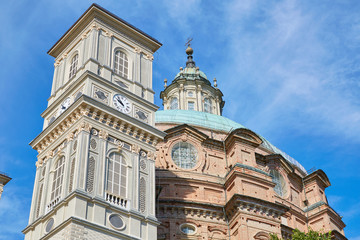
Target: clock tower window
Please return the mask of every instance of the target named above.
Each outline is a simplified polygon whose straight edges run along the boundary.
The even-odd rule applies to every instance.
[[[126,162],[124,158],[121,154],[114,152],[110,154],[108,163],[107,178],[107,192],[123,198],[126,198],[126,193],[127,171],[127,167]]]
[[[60,197],[61,195],[62,185],[63,181],[64,169],[65,162],[65,158],[63,155],[56,163],[54,171],[54,174],[52,188],[51,197],[51,201],[53,201]]]
[[[119,50],[115,52],[114,70],[115,72],[116,73],[125,78],[128,78],[128,59],[126,54]]]
[[[76,72],[77,72],[78,58],[78,54],[76,54],[71,60],[71,62],[69,74],[69,79],[70,79],[75,76]]]

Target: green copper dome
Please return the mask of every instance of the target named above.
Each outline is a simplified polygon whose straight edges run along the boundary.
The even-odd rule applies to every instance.
[[[177,74],[174,79],[181,78],[181,77],[185,78],[189,80],[193,80],[197,78],[195,77],[199,77],[198,76],[207,80],[208,80],[207,77],[205,73],[193,67],[187,68],[189,67],[185,67],[185,69],[184,69]]]
[[[181,110],[166,110],[164,111],[157,111],[155,114],[155,122],[158,123],[181,124],[185,124],[216,130],[226,132],[228,133],[235,129],[242,128],[246,129],[246,127],[227,118],[222,116],[204,112],[197,111]],[[263,140],[262,146],[267,149],[274,153],[282,155],[287,161],[298,168],[306,174],[307,173],[304,167],[298,162],[293,158],[273,145],[263,137],[258,134],[258,136]]]

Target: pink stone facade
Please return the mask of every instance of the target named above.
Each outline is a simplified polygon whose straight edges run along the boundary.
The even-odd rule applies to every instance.
[[[290,238],[292,230],[296,228],[306,232],[309,227],[318,231],[333,231],[334,239],[345,239],[343,229],[345,225],[338,214],[328,204],[325,195],[325,188],[331,185],[322,169],[309,174],[304,173],[284,159],[281,155],[272,153],[261,145],[262,141],[256,134],[249,130],[243,129],[238,129],[229,133],[183,124],[157,123],[156,127],[167,133],[165,140],[157,145],[156,172],[156,182],[158,195],[157,202],[157,217],[161,224],[158,228],[158,239],[269,239],[269,234],[274,233],[286,240]],[[197,149],[197,161],[193,168],[185,169],[178,167],[172,158],[172,150],[174,145],[179,142],[191,143]],[[275,190],[276,184],[273,180],[270,172],[273,168],[282,176],[282,197]],[[188,233],[186,226],[191,226]]]

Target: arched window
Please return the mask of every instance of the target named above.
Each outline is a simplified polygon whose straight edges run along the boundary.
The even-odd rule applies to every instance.
[[[64,171],[65,159],[65,158],[63,155],[57,162],[55,166],[54,172],[54,176],[53,180],[51,196],[51,201],[55,200],[61,196],[62,187]]]
[[[78,54],[76,54],[71,60],[71,62],[69,74],[69,79],[70,79],[75,76],[76,72],[77,72],[78,58]]]
[[[178,99],[175,97],[171,99],[170,108],[171,109],[178,109]]]
[[[125,160],[121,154],[114,152],[110,154],[109,158],[107,176],[107,191],[112,194],[117,195],[117,196],[126,198],[126,190],[127,172],[127,168]]]
[[[272,180],[276,185],[274,189],[276,193],[280,196],[282,196],[286,195],[287,191],[287,187],[286,182],[283,176],[277,170],[271,169],[270,171],[270,175],[272,178]]]
[[[115,54],[114,69],[115,73],[116,73],[120,75],[125,78],[128,78],[128,59],[126,54],[120,51],[116,51]]]
[[[209,98],[205,98],[204,101],[204,112],[212,113],[212,104],[210,99]]]

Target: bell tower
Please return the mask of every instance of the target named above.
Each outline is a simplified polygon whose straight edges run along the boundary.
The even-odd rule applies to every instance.
[[[47,109],[41,115],[44,119],[43,131],[29,144],[38,152],[36,167],[36,174],[28,226],[23,231],[26,240],[35,239],[156,239],[158,222],[155,216],[155,146],[166,134],[154,128],[154,113],[158,108],[154,103],[154,92],[152,88],[152,65],[153,55],[161,46],[160,42],[94,3],[54,45],[47,53],[55,58],[53,83]]]

